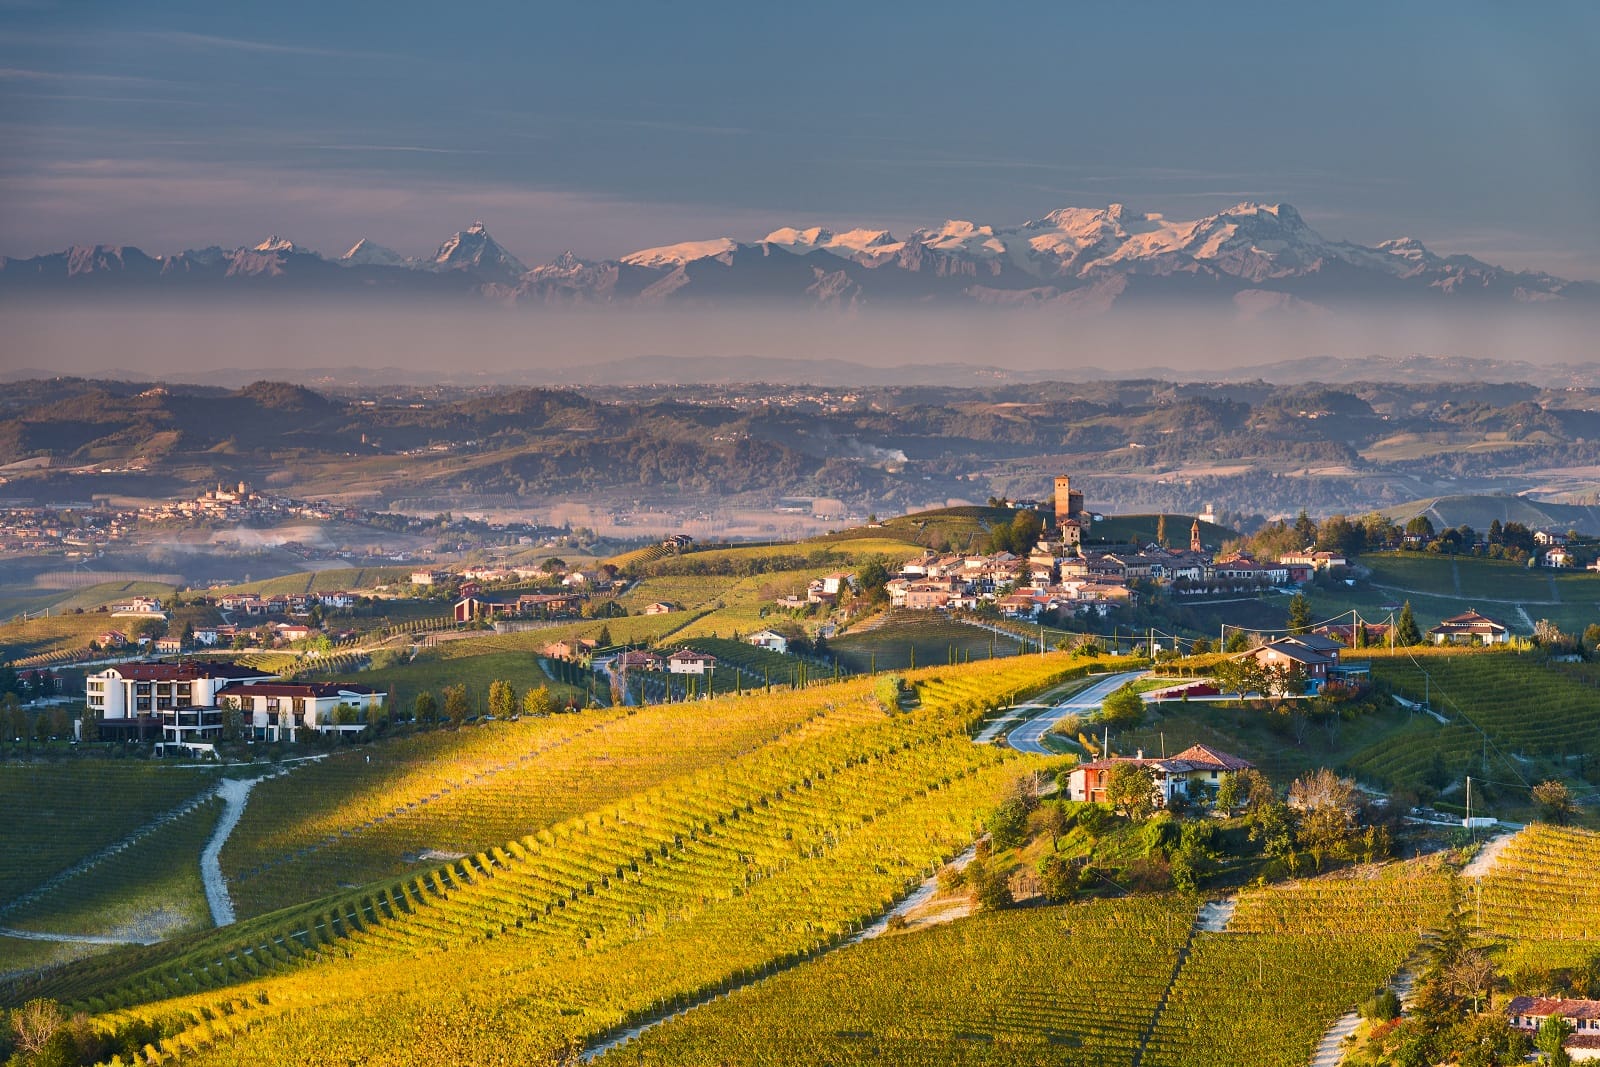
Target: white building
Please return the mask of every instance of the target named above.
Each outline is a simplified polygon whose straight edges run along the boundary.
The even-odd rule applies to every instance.
[[[762,630],[748,636],[745,641],[751,645],[781,654],[786,654],[788,647],[788,639],[781,634],[770,630]]]
[[[715,667],[716,661],[714,657],[688,649],[681,649],[667,657],[668,671],[673,674],[704,675],[711,673]]]
[[[364,728],[372,715],[382,709],[386,695],[368,686],[349,683],[290,683],[273,680],[229,686],[217,692],[219,706],[235,706],[241,713],[240,728],[255,739],[264,741],[297,740],[299,730],[357,732]]]

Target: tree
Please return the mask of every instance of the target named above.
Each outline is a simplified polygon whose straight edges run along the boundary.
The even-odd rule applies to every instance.
[[[1290,599],[1288,607],[1288,625],[1291,633],[1297,635],[1309,633],[1313,621],[1311,604],[1309,598],[1303,593],[1297,592]]]
[[[29,1001],[11,1013],[12,1029],[18,1051],[31,1058],[42,1054],[65,1025],[67,1020],[60,1006],[55,1001],[41,998]]]
[[[602,648],[608,648],[612,646],[613,642],[612,635],[608,626],[603,625],[596,638],[597,647]]]
[[[1564,825],[1571,821],[1578,809],[1576,800],[1570,788],[1559,780],[1551,779],[1539,783],[1533,787],[1531,795],[1540,812],[1541,817],[1547,821],[1559,825]]]
[[[966,882],[970,889],[973,900],[979,911],[986,912],[998,910],[1009,906],[1015,901],[1007,880],[1003,872],[991,870],[985,860],[980,857],[973,860],[966,868]]]
[[[1142,821],[1154,811],[1156,786],[1153,773],[1147,766],[1128,761],[1114,763],[1108,773],[1105,797],[1114,810],[1135,821]]]
[[[431,724],[437,722],[438,704],[434,694],[425,690],[417,695],[414,705],[414,716],[416,721]]]
[[[1223,650],[1230,654],[1234,654],[1245,651],[1249,648],[1249,638],[1242,630],[1235,630],[1226,640]]]
[[[1293,528],[1298,539],[1299,546],[1303,548],[1315,545],[1318,539],[1318,527],[1303,508],[1295,520]]]
[[[1356,824],[1355,786],[1353,781],[1342,778],[1327,768],[1321,768],[1296,780],[1289,789],[1289,805],[1301,813],[1297,837],[1301,846],[1312,852],[1319,868],[1325,856],[1345,854]]]
[[[1070,900],[1074,896],[1078,883],[1078,867],[1062,857],[1052,855],[1046,857],[1039,865],[1038,869],[1040,890],[1045,899],[1054,903],[1061,903]]]
[[[470,711],[470,704],[466,685],[461,683],[443,689],[444,701],[444,713],[453,725],[458,727],[465,721]]]
[[[1403,605],[1395,627],[1394,633],[1396,644],[1404,646],[1414,646],[1422,643],[1423,638],[1416,622],[1410,602],[1406,600]]]
[[[1159,545],[1166,546],[1167,542],[1166,519],[1165,513],[1159,513],[1156,532],[1156,541]]]
[[[1269,780],[1259,771],[1252,768],[1224,774],[1219,783],[1216,803],[1219,808],[1230,811],[1242,807],[1249,814],[1253,814],[1276,800],[1276,795]]]
[[[1060,838],[1068,831],[1070,823],[1065,808],[1060,802],[1044,804],[1040,819],[1040,829],[1050,837],[1052,853],[1058,850]]]
[[[1131,683],[1124,685],[1106,697],[1101,706],[1102,721],[1112,726],[1121,728],[1137,726],[1144,716],[1144,702],[1142,696]]]
[[[1572,1062],[1565,1050],[1564,1043],[1574,1033],[1572,1025],[1559,1013],[1552,1013],[1546,1017],[1536,1032],[1534,1039],[1535,1047],[1545,1056],[1545,1062],[1552,1064],[1564,1064]]]
[[[532,716],[545,716],[550,714],[552,709],[552,703],[548,687],[542,686],[528,689],[522,698],[522,713]]]
[[[1190,648],[1190,655],[1196,656],[1210,654],[1213,649],[1211,642],[1205,637],[1194,638]]]
[[[488,703],[489,713],[498,719],[509,719],[515,712],[517,705],[515,690],[509,681],[496,680],[491,683],[488,693]]]

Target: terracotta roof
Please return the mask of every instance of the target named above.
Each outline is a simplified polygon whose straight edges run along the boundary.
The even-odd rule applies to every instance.
[[[1214,766],[1227,771],[1237,771],[1247,769],[1253,769],[1254,765],[1248,761],[1202,744],[1195,744],[1177,754],[1171,758],[1202,764],[1208,768]]]
[[[144,681],[190,681],[202,679],[242,679],[275,677],[274,673],[255,668],[244,667],[231,662],[215,663],[188,662],[175,664],[132,664],[109,668],[119,674],[123,680]]]
[[[1600,1020],[1600,1000],[1572,1000],[1542,997],[1516,996],[1506,1007],[1507,1014],[1543,1017],[1558,1014],[1567,1019]]]
[[[276,682],[228,686],[218,691],[218,696],[254,695],[300,697],[334,697],[347,694],[356,695],[370,695],[379,691],[370,686],[348,683],[288,683]]]

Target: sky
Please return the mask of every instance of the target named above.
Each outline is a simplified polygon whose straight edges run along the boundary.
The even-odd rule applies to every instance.
[[[476,219],[530,265],[570,248],[587,257],[613,256],[651,245],[725,235],[750,241],[781,225],[888,226],[898,232],[956,217],[1009,225],[1061,207],[1122,203],[1184,219],[1246,200],[1293,203],[1323,235],[1367,243],[1410,234],[1437,250],[1578,278],[1600,278],[1600,3],[1235,4],[703,3],[195,3],[178,0],[60,3],[0,0],[0,255],[28,256],[79,243],[135,244],[156,255],[192,246],[253,244],[273,232],[333,255],[365,236],[407,254],[422,254]]]

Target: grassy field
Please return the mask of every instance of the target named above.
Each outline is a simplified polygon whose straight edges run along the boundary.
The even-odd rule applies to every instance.
[[[915,666],[941,665],[1017,656],[1024,646],[1021,640],[924,612],[895,612],[886,624],[871,630],[847,633],[829,641],[830,652],[854,672],[897,670]]]
[[[551,691],[552,699],[562,703],[572,697],[586,704],[589,693],[553,679],[541,666],[539,656],[524,650],[479,650],[473,655],[447,655],[455,649],[451,643],[436,649],[424,649],[412,662],[343,674],[342,680],[372,686],[389,693],[390,707],[405,715],[410,715],[417,696],[426,691],[439,695],[448,686],[466,684],[473,715],[487,714],[487,694],[490,684],[498,679],[510,682],[520,694],[531,688],[546,687]]]

